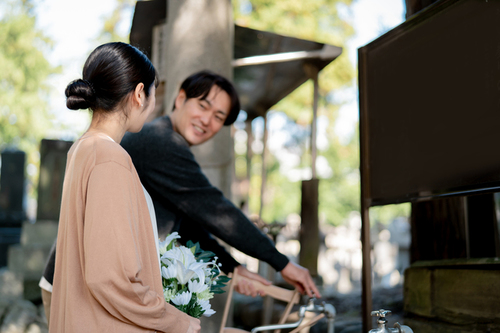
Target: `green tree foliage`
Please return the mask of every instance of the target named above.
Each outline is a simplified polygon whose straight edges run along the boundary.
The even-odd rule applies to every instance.
[[[29,1],[6,1],[1,4],[0,31],[0,152],[10,147],[26,152],[28,162],[38,166],[38,153],[40,141],[51,126],[51,115],[48,109],[48,99],[50,88],[46,83],[48,77],[58,71],[47,60],[42,50],[48,50],[53,43],[36,28],[32,5]],[[36,174],[33,173],[30,178],[32,182],[36,181]]]
[[[134,9],[135,7],[136,0],[117,0],[117,5],[113,11],[108,16],[104,18],[103,26],[99,38],[100,43],[113,42],[122,42],[129,43],[129,36],[124,36],[120,34],[118,27],[124,19],[126,12]]]
[[[270,31],[284,35],[331,44],[343,47],[343,54],[322,70],[319,75],[320,96],[318,114],[328,121],[328,147],[317,152],[327,160],[332,172],[330,176],[320,180],[320,214],[328,223],[341,224],[352,210],[359,211],[359,154],[357,134],[347,143],[341,143],[334,131],[335,123],[341,103],[334,100],[331,95],[337,90],[353,85],[356,74],[354,67],[349,60],[345,43],[355,33],[349,22],[339,14],[340,10],[349,8],[353,0],[316,0],[312,1],[290,0],[233,0],[234,16],[236,24],[262,30]],[[269,156],[267,165],[268,171],[263,214],[263,219],[267,221],[283,220],[289,213],[300,213],[301,184],[297,181],[291,181],[280,172],[279,161],[273,156]],[[272,108],[272,110],[281,111],[305,130],[309,130],[312,119],[313,85],[311,79]],[[311,166],[308,136],[292,138],[296,145],[287,147],[301,157],[299,168],[306,168]],[[255,196],[259,195],[260,181],[260,171],[252,173],[250,184],[250,210],[255,213],[258,206]]]
[[[347,8],[353,0],[316,0],[312,1],[292,0],[280,0],[276,1],[270,0],[233,0],[234,16],[236,24],[262,30],[269,31],[288,36],[330,44],[343,47],[348,39],[355,33],[350,24],[339,16],[339,7]],[[324,98],[332,91],[352,84],[352,81],[355,77],[355,71],[347,56],[347,51],[344,47],[342,55],[320,72],[319,81],[321,91],[320,95]],[[273,109],[283,110],[294,119],[302,123],[309,124],[312,118],[311,110],[313,101],[312,94],[312,82],[307,82],[293,93],[278,103]],[[323,108],[322,111],[331,111]]]

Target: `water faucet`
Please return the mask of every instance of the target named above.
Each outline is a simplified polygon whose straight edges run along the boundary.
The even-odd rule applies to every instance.
[[[402,325],[397,322],[394,324],[394,328],[386,328],[387,323],[386,316],[387,316],[393,313],[389,310],[379,309],[381,310],[373,311],[371,312],[371,316],[379,317],[377,321],[379,328],[370,330],[369,333],[413,333],[413,330],[408,326]]]

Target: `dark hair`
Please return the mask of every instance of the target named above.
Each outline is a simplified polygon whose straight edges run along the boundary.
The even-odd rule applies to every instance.
[[[133,46],[119,42],[104,44],[98,47],[91,53],[86,61],[83,69],[82,78],[71,82],[67,87],[65,91],[67,108],[75,110],[91,108],[94,111],[98,110],[113,111],[118,104],[131,92],[136,88],[137,84],[143,83],[146,97],[149,97],[150,88],[152,84],[157,82],[156,70],[148,58],[139,50]]]
[[[232,83],[224,77],[208,70],[204,70],[193,74],[186,78],[179,89],[186,91],[186,99],[194,98],[205,99],[208,95],[212,87],[216,85],[226,92],[230,96],[231,104],[229,113],[223,125],[230,125],[234,123],[240,111],[240,104],[238,95]]]

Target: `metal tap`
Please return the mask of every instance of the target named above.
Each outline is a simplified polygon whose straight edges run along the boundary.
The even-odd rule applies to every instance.
[[[394,324],[394,328],[386,328],[387,323],[386,316],[387,316],[393,313],[389,310],[379,309],[381,310],[373,311],[371,312],[371,316],[379,317],[377,321],[379,328],[370,330],[369,333],[413,333],[412,329],[408,326],[402,325],[397,322]]]

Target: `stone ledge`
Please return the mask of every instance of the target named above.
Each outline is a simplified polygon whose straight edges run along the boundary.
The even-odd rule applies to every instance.
[[[500,327],[500,267],[498,258],[491,259],[465,260],[456,260],[422,263],[418,263],[407,269],[405,273],[404,298],[404,310],[410,316],[441,323],[445,325],[458,325],[463,332],[474,332],[477,325],[496,327],[497,331]],[[449,328],[454,332],[453,328]]]

